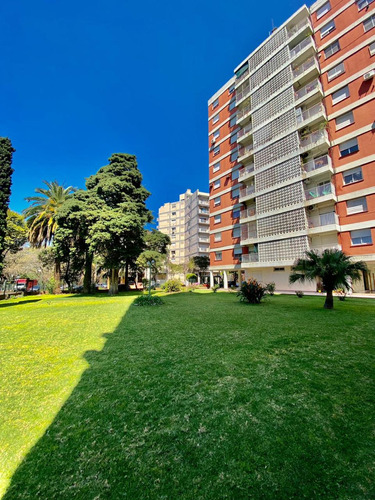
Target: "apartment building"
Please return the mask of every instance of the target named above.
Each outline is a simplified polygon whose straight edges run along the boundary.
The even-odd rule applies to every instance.
[[[209,256],[209,195],[198,190],[193,192],[189,189],[179,196],[179,201],[168,203],[159,208],[158,217],[158,230],[165,234],[169,235],[171,239],[171,244],[169,252],[169,259],[171,263],[178,264],[185,264],[194,256]]]
[[[209,145],[211,281],[219,279],[227,286],[229,280],[254,277],[264,282],[274,281],[278,289],[291,289],[288,280],[292,264],[309,249],[341,248],[354,258],[367,261],[370,271],[363,279],[357,290],[371,290],[375,288],[375,178],[374,163],[375,155],[374,118],[375,44],[375,21],[373,0],[357,1],[317,1],[310,9],[303,6],[277,29],[234,70],[234,75],[209,101]],[[316,285],[307,283],[299,288],[314,290]]]

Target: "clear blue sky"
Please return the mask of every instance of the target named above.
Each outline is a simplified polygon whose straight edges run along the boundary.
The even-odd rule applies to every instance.
[[[11,209],[19,211],[26,207],[25,197],[32,194],[44,179],[84,188],[84,179],[106,164],[109,156],[116,152],[136,153],[145,184],[152,194],[147,204],[157,217],[157,208],[166,201],[172,201],[188,188],[206,191],[208,187],[207,120],[207,100],[232,76],[234,67],[267,37],[273,23],[277,27],[303,4],[296,0],[285,2],[270,0],[266,2],[209,0],[182,2],[169,0],[132,2],[125,0],[3,0],[0,5],[0,28],[2,77],[0,81],[0,135],[10,137],[15,148]]]

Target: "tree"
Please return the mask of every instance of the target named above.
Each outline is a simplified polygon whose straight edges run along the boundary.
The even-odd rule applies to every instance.
[[[27,228],[23,216],[14,211],[8,210],[7,217],[7,224],[5,237],[4,252],[4,257],[9,253],[17,253],[23,246],[27,241]]]
[[[139,256],[136,262],[137,268],[144,272],[149,268],[149,262],[151,262],[151,276],[153,276],[156,282],[156,275],[162,270],[165,265],[166,259],[166,255],[153,250],[144,250]]]
[[[5,258],[4,263],[4,274],[7,280],[11,281],[17,277],[22,277],[32,279],[37,279],[40,283],[43,289],[46,284],[52,278],[53,274],[54,260],[51,254],[51,248],[45,249],[23,248],[22,250],[16,253],[8,253]]]
[[[8,138],[0,137],[0,276],[1,278],[3,267],[3,262],[5,250],[5,242],[7,222],[7,214],[11,190],[12,176],[13,170],[11,166],[13,153],[15,151],[12,146],[11,142]]]
[[[334,249],[325,249],[320,256],[317,251],[313,250],[306,252],[306,258],[298,259],[292,269],[289,279],[290,283],[310,281],[315,281],[317,277],[320,279],[326,292],[326,298],[324,308],[329,309],[333,309],[333,291],[338,288],[351,289],[350,279],[353,283],[361,278],[361,272],[367,271],[367,265],[362,261],[354,262],[340,250]]]
[[[94,175],[89,178],[86,183],[87,190],[93,195],[97,197],[100,207],[96,212],[93,223],[90,228],[89,235],[90,251],[99,253],[103,258],[103,265],[110,270],[110,294],[118,293],[118,283],[119,269],[125,266],[125,287],[129,287],[129,267],[138,257],[144,247],[144,225],[152,220],[151,212],[146,208],[145,200],[151,195],[142,185],[142,176],[138,168],[136,159],[134,155],[120,153],[110,156],[108,165],[103,167]]]
[[[210,258],[207,256],[195,256],[193,257],[195,268],[198,270],[199,280],[201,279],[201,273],[203,272],[209,267],[210,263]]]
[[[55,181],[49,182],[43,181],[47,188],[36,188],[35,191],[39,196],[27,197],[26,201],[32,204],[24,211],[25,218],[27,222],[29,233],[28,237],[32,246],[36,248],[46,247],[50,245],[56,232],[58,226],[57,221],[57,214],[62,205],[74,192],[74,188],[70,186],[66,188]],[[61,276],[60,262],[58,256],[55,257],[55,278],[56,286],[55,293],[59,293]]]
[[[171,243],[170,237],[167,235],[157,230],[153,229],[150,231],[145,231],[145,236],[144,238],[147,249],[166,255],[168,247]]]

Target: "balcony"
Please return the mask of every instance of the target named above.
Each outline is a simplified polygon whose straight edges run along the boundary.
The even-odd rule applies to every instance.
[[[301,42],[292,49],[290,51],[290,57],[294,59],[303,53],[311,48],[314,53],[316,50],[315,44],[311,36],[309,36],[301,41]]]
[[[240,219],[243,220],[247,218],[254,217],[255,217],[256,213],[256,207],[257,206],[253,205],[251,206],[250,206],[240,212]]]
[[[335,212],[333,211],[327,213],[314,216],[308,216],[307,221],[308,219],[308,229],[310,234],[320,233],[325,232],[334,232],[338,231],[338,218]]]
[[[319,149],[329,147],[329,142],[328,135],[326,130],[318,130],[306,136],[300,138],[300,154],[314,149]]]
[[[252,163],[244,167],[242,167],[239,172],[239,181],[243,181],[243,180],[248,178],[254,175],[254,164]]]
[[[318,171],[322,173],[328,171],[326,170],[332,171],[332,166],[330,157],[327,155],[323,155],[319,157],[302,164],[302,169],[304,173],[309,174],[309,173]]]
[[[318,103],[313,106],[308,108],[303,111],[299,107],[296,112],[297,118],[297,124],[303,126],[310,125],[314,124],[318,122],[322,119],[326,119],[325,109],[322,103]]]
[[[290,38],[300,31],[306,29],[310,29],[308,30],[312,31],[311,23],[309,22],[308,18],[305,18],[305,19],[296,25],[288,29],[288,33],[289,37]]]
[[[203,238],[199,237],[198,240],[200,243],[209,243],[209,238]]]
[[[250,145],[240,147],[238,153],[239,153],[238,160],[239,162],[249,157],[253,154],[253,143],[249,144]]]
[[[249,123],[237,133],[237,142],[243,142],[247,139],[251,137],[252,133],[252,125],[253,124]]]
[[[249,185],[251,186],[244,187],[240,189],[240,202],[242,202],[242,198],[254,197],[255,189],[255,185]]]
[[[313,56],[301,64],[293,68],[293,75],[295,80],[301,84],[311,78],[313,74],[319,75],[320,72],[318,63],[316,58],[317,57]]]
[[[298,101],[298,104],[302,104],[302,102],[306,102],[314,97],[315,99],[316,94],[320,93],[322,97],[323,93],[323,92],[321,84],[318,79],[316,79],[306,85],[295,92],[295,98],[296,104]]]
[[[209,210],[207,209],[199,209],[198,213],[200,214],[198,215],[207,215],[209,214]]]
[[[248,79],[249,73],[249,69],[247,69],[240,77],[236,79],[235,83],[236,87],[242,83],[247,77]]]
[[[243,99],[249,95],[250,93],[250,85],[246,85],[241,91],[237,91],[236,94],[236,105]]]
[[[324,183],[324,184],[308,188],[304,190],[306,202],[311,200],[315,202],[318,201],[325,201],[329,199],[335,199],[335,192],[333,184],[329,182]],[[321,199],[324,198],[324,200]]]
[[[209,201],[207,201],[199,200],[199,205],[204,206],[209,206]]]
[[[249,242],[249,240],[253,240],[257,238],[257,230],[255,225],[251,225],[249,224],[247,225],[243,225],[241,228],[241,244],[244,244],[244,242]]]
[[[247,105],[241,109],[240,108],[237,112],[237,125],[251,115],[251,105],[249,104]]]
[[[259,260],[259,254],[257,253],[251,252],[253,253],[243,254],[242,255],[242,263],[246,264],[247,263],[258,262]]]

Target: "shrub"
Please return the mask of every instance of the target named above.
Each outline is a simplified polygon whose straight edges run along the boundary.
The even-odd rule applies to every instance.
[[[215,284],[212,288],[212,290],[215,294],[217,291],[220,287],[220,286],[219,284]]]
[[[162,288],[165,291],[169,293],[172,292],[177,292],[181,291],[182,285],[182,284],[179,280],[171,279],[167,281],[166,281]]]
[[[156,295],[140,295],[134,300],[133,305],[138,306],[156,306],[164,304],[163,300],[158,296]]]
[[[188,273],[187,275],[186,273],[186,277],[187,281],[192,282],[196,282],[197,280],[197,275],[194,273]]]
[[[47,281],[46,286],[47,291],[49,294],[53,294],[55,290],[56,284],[56,282],[54,278],[52,277]]]
[[[304,296],[304,292],[300,291],[296,291],[295,294],[296,292],[297,297],[302,298]]]
[[[237,293],[237,296],[239,296],[241,301],[247,302],[253,304],[259,304],[266,293],[267,290],[265,286],[264,286],[255,279],[251,279],[242,283],[240,289]]]
[[[275,291],[275,283],[273,282],[271,282],[266,285],[266,290],[269,295],[273,296]]]

